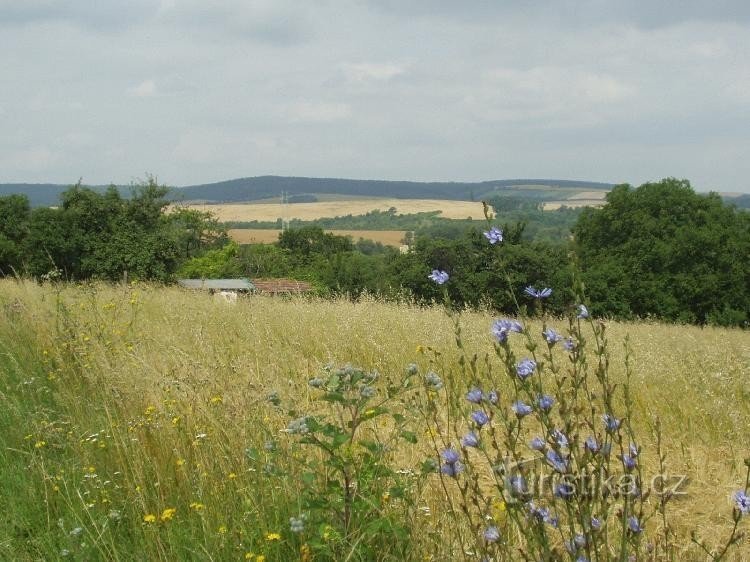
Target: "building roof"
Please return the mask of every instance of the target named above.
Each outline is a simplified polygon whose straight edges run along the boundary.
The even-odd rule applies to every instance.
[[[179,279],[178,284],[184,288],[210,290],[237,290],[250,291],[255,289],[254,285],[248,278],[240,278],[236,279]]]
[[[311,284],[306,282],[282,278],[275,278],[273,279],[257,279],[253,280],[253,284],[258,291],[271,294],[297,294],[313,290]]]

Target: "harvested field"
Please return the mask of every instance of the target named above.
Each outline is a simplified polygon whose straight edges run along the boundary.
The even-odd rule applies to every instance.
[[[379,242],[386,246],[401,247],[402,241],[407,231],[395,230],[382,231],[372,230],[325,230],[329,233],[341,236],[351,236],[356,243],[360,238]],[[278,237],[281,231],[277,229],[230,229],[228,232],[231,239],[240,244],[249,244],[272,243],[278,241]]]

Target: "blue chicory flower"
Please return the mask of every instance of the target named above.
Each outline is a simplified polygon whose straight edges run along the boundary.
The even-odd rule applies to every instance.
[[[546,459],[558,473],[565,473],[568,468],[568,461],[563,458],[557,451],[551,449],[546,452]]]
[[[491,327],[491,333],[499,343],[503,343],[507,341],[508,334],[512,332],[521,333],[523,329],[520,323],[514,320],[503,319],[499,319],[494,321]]]
[[[427,277],[439,285],[443,285],[445,283],[449,280],[449,274],[444,271],[436,269]]]
[[[470,402],[476,404],[481,404],[483,397],[483,393],[481,389],[477,387],[473,387],[466,393],[466,399]]]
[[[489,416],[483,410],[478,410],[471,413],[471,418],[477,426],[481,427],[485,425],[489,422]]]
[[[641,533],[645,529],[641,526],[640,522],[636,516],[630,516],[628,519],[628,528],[632,533],[637,534]]]
[[[563,347],[566,351],[571,352],[572,352],[576,349],[576,345],[572,338],[566,338],[563,343]]]
[[[522,475],[518,474],[511,476],[508,480],[508,486],[510,490],[511,495],[518,496],[525,494],[527,490],[526,482]]]
[[[622,459],[623,465],[626,470],[633,470],[637,466],[637,462],[636,458],[627,454],[623,454]]]
[[[440,470],[442,474],[455,478],[463,471],[463,465],[459,461],[454,463],[442,463]]]
[[[547,328],[541,332],[543,336],[544,336],[545,340],[549,345],[553,345],[558,342],[564,340],[563,336],[551,328]]]
[[[567,448],[569,445],[569,441],[567,437],[561,430],[557,429],[553,429],[550,433],[551,436],[555,441],[559,447],[563,448]]]
[[[491,390],[486,394],[485,399],[491,404],[495,405],[497,404],[499,400],[499,396],[496,390]]]
[[[584,444],[584,448],[594,454],[595,454],[599,451],[601,447],[597,440],[594,436],[590,436],[586,438]]]
[[[612,433],[616,432],[619,428],[621,424],[621,420],[607,413],[602,416],[605,428],[608,433]]]
[[[584,304],[579,304],[577,308],[577,318],[582,319],[588,319],[589,317],[589,312],[587,308]]]
[[[572,483],[566,482],[560,482],[555,486],[554,491],[554,496],[566,500],[572,498],[575,492],[575,487]]]
[[[443,387],[443,383],[441,379],[438,374],[430,370],[425,376],[425,382],[431,389],[436,391],[441,389]]]
[[[533,408],[529,405],[520,400],[513,402],[511,407],[517,417],[521,418],[526,416],[533,412]]]
[[[522,380],[526,379],[533,374],[536,368],[536,363],[533,359],[525,358],[516,364],[516,372],[518,377]]]
[[[479,438],[475,432],[471,431],[462,437],[461,442],[462,447],[478,447],[479,443]]]
[[[495,244],[503,241],[503,234],[502,230],[496,227],[492,227],[490,230],[483,233],[485,237],[486,237],[490,244]]]
[[[483,534],[484,539],[488,542],[491,543],[497,542],[500,538],[500,534],[499,529],[495,526],[490,526],[486,528]]]
[[[546,395],[539,395],[537,398],[536,403],[540,410],[544,412],[549,412],[554,404],[555,400],[553,397]]]
[[[441,452],[441,456],[444,462],[448,464],[456,464],[460,459],[460,453],[456,450],[451,447],[445,449]]]
[[[737,508],[742,515],[746,515],[750,514],[750,496],[747,495],[745,491],[740,490],[734,493],[734,500]]]
[[[545,288],[538,290],[532,286],[528,286],[524,289],[524,293],[534,298],[540,299],[549,297],[552,293],[552,288]]]
[[[546,444],[544,440],[540,437],[536,435],[529,443],[529,447],[533,450],[542,451],[546,448]]]

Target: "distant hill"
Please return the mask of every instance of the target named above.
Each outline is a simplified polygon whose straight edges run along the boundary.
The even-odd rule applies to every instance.
[[[442,199],[476,201],[492,195],[512,195],[520,197],[539,199],[566,199],[565,191],[611,190],[613,184],[579,181],[540,179],[517,179],[476,182],[426,182],[342,179],[270,176],[259,176],[198,185],[173,188],[170,194],[173,200],[213,203],[228,203],[280,198],[282,191],[290,196],[308,196],[316,194],[331,194],[345,196],[390,197],[410,199]],[[29,198],[32,206],[53,206],[59,204],[59,195],[69,188],[70,184],[0,184],[0,196],[24,192]],[[120,187],[120,192],[126,197],[129,193],[129,187]],[[89,186],[98,191],[104,191],[108,186]]]

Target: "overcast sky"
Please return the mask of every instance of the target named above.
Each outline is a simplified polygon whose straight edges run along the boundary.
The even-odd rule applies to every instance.
[[[0,182],[109,183],[128,183],[151,173],[168,185],[183,185],[265,174],[352,178],[465,181],[513,178],[551,178],[638,183],[670,176],[689,179],[698,190],[750,191],[750,3],[746,0],[538,0],[533,2],[493,0],[296,0],[0,0]]]

